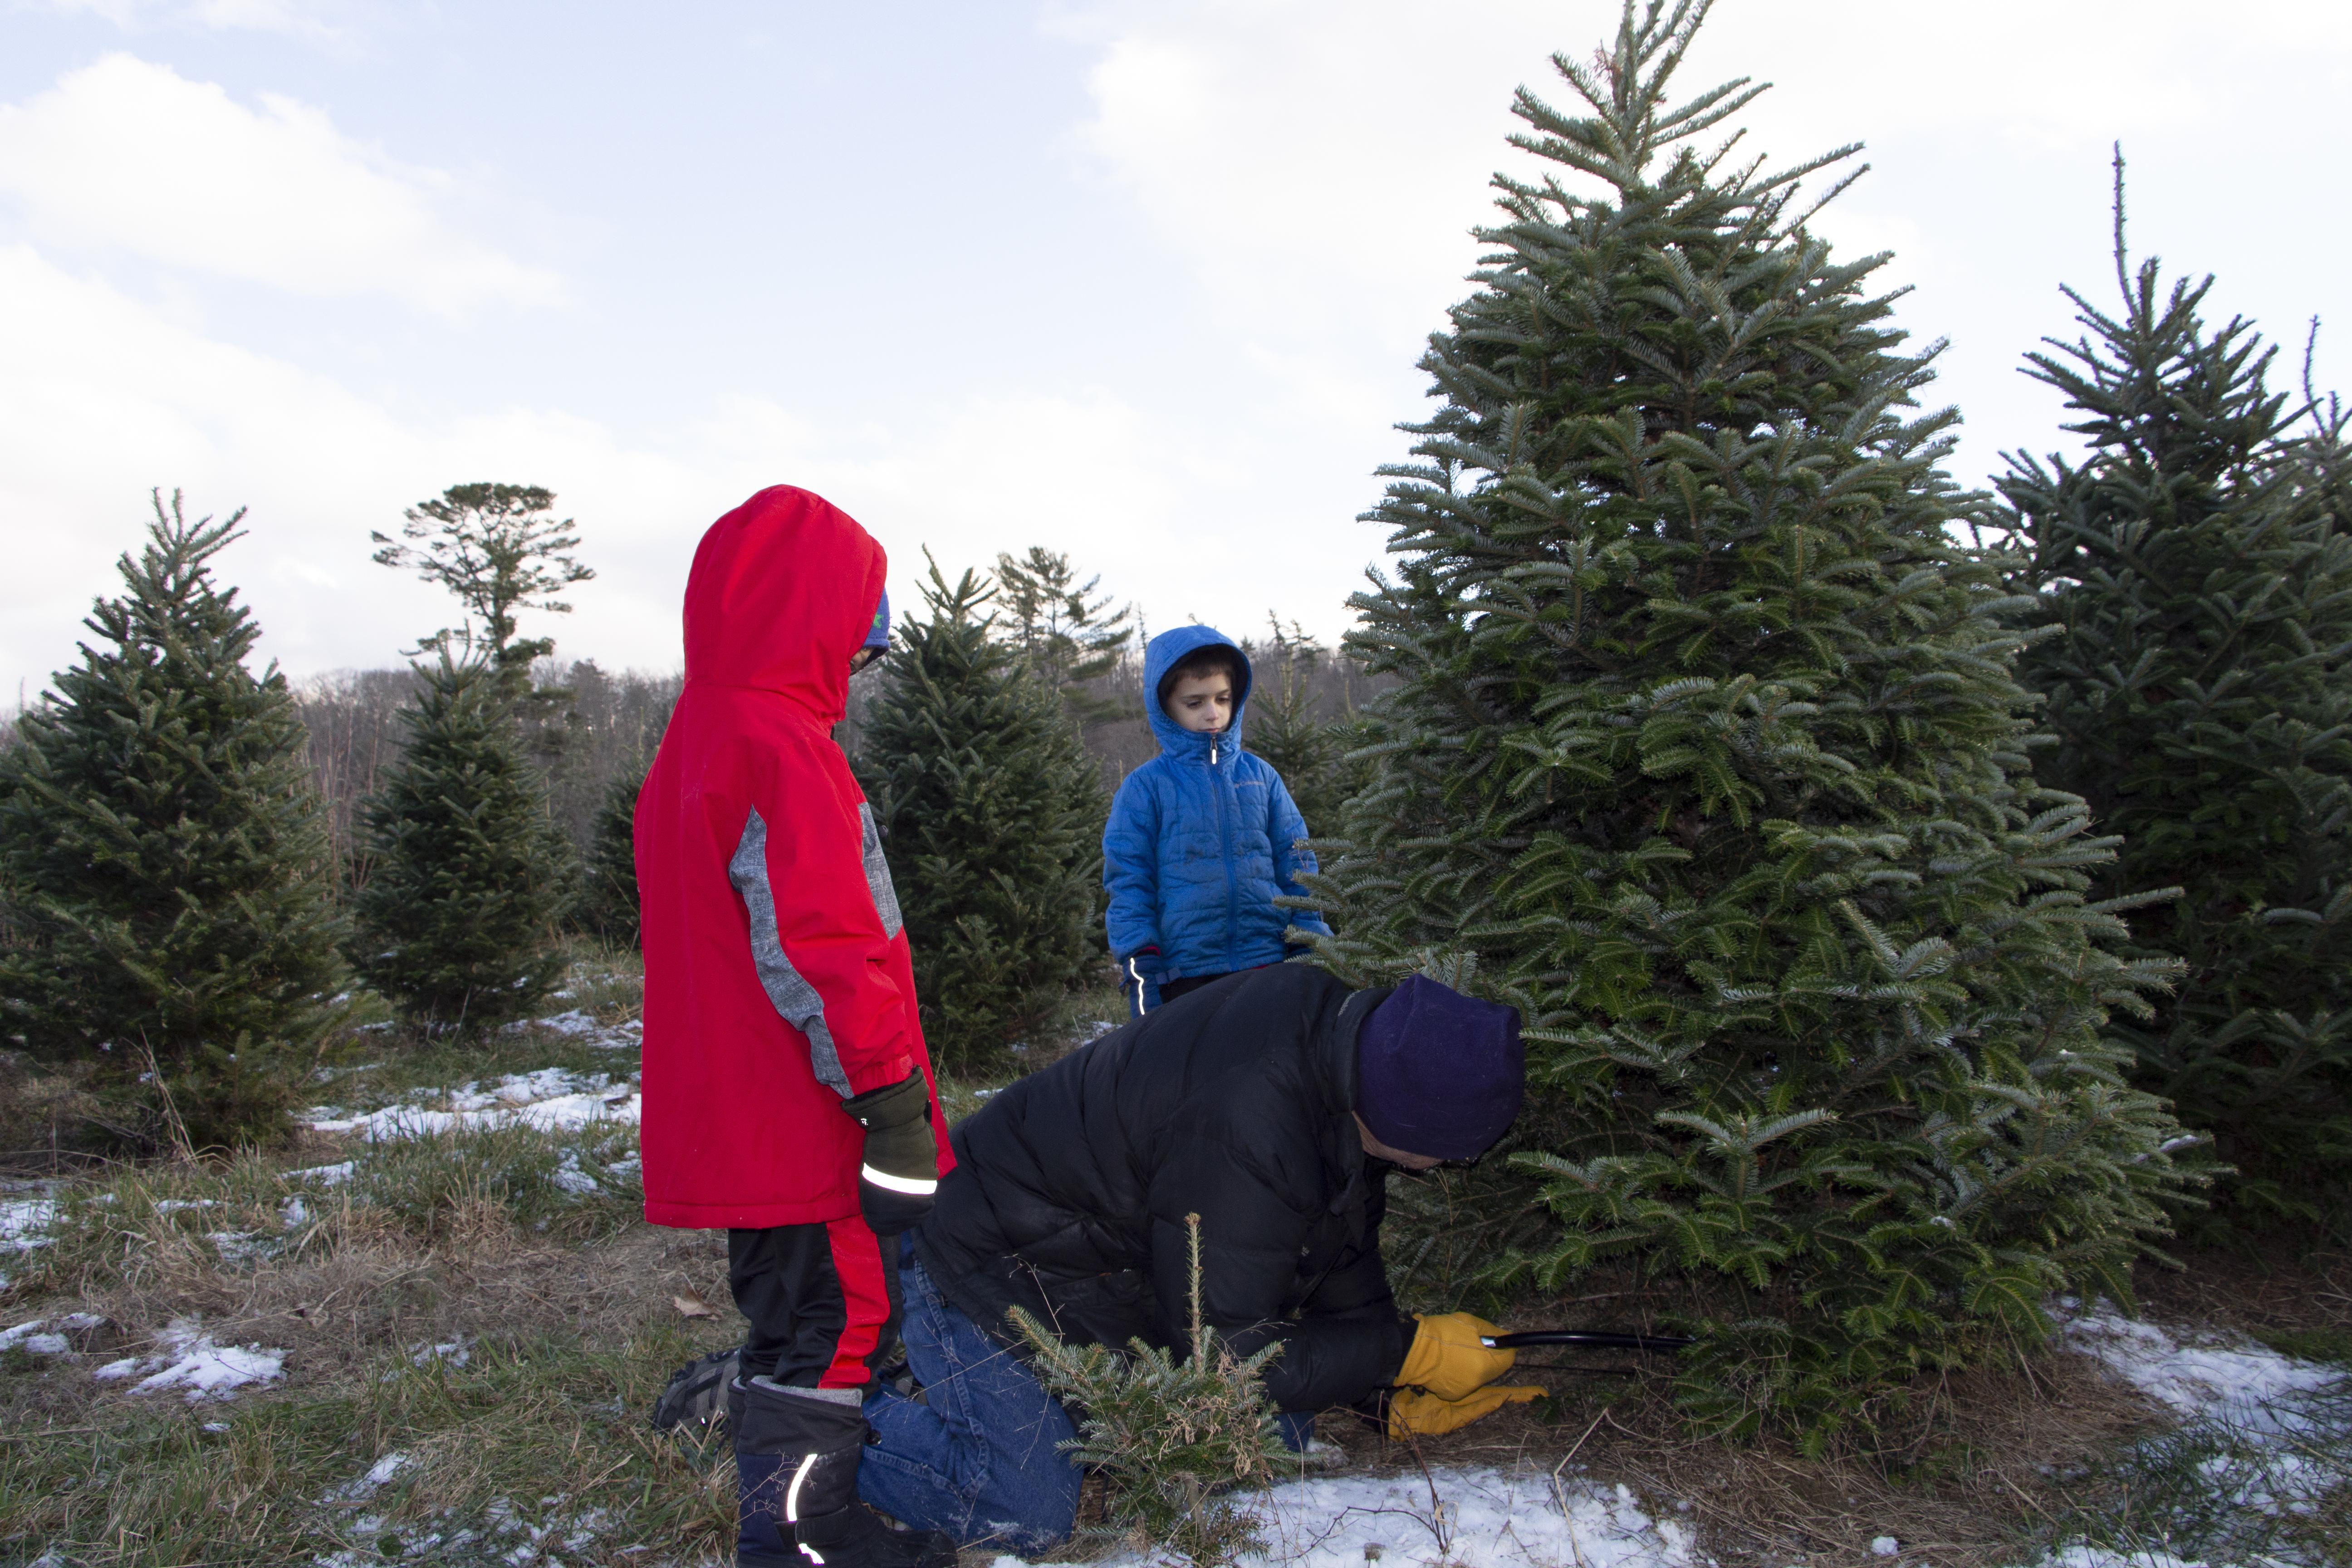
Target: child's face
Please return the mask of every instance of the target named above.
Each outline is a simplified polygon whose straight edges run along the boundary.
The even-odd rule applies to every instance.
[[[1163,707],[1181,728],[1192,732],[1209,733],[1222,731],[1230,722],[1234,703],[1231,676],[1221,669],[1202,674],[1180,677],[1172,686]]]

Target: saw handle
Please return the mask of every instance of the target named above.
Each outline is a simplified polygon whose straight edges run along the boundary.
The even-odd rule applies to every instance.
[[[1655,1353],[1675,1353],[1696,1342],[1689,1337],[1567,1330],[1537,1330],[1481,1336],[1480,1344],[1492,1350],[1559,1345],[1641,1351]]]

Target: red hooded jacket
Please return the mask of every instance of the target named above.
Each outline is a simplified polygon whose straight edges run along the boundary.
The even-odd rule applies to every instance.
[[[695,554],[685,599],[685,683],[636,805],[634,831],[645,962],[642,1157],[647,1221],[673,1226],[752,1228],[835,1220],[856,1214],[863,1131],[841,1108],[842,1100],[929,1071],[900,916],[872,815],[829,731],[844,717],[850,664],[875,616],[885,580],[885,552],[850,517],[806,490],[777,486],[758,493],[709,528]],[[953,1163],[934,1095],[932,1119],[942,1176]]]

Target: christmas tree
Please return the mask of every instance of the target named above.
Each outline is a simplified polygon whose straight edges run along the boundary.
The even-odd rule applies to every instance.
[[[2113,954],[2131,896],[2094,901],[2085,889],[2114,855],[2077,800],[2035,783],[2003,585],[1945,536],[1958,497],[1940,469],[1953,413],[1914,414],[1935,351],[1908,354],[1870,277],[1885,258],[1834,259],[1799,190],[1853,148],[1780,170],[1696,142],[1763,90],[1737,81],[1674,104],[1666,92],[1706,4],[1627,5],[1612,45],[1591,63],[1554,58],[1585,110],[1564,114],[1522,89],[1517,144],[1550,166],[1535,181],[1497,178],[1504,221],[1479,235],[1492,251],[1423,359],[1440,402],[1371,517],[1391,527],[1392,570],[1359,595],[1351,647],[1400,684],[1372,707],[1378,775],[1349,807],[1318,900],[1341,937],[1319,944],[1322,963],[1361,982],[1423,967],[1524,1011],[1531,1091],[1509,1162],[1539,1183],[1553,1222],[1541,1243],[1503,1256],[1492,1276],[1553,1288],[1604,1262],[1675,1280],[1700,1343],[1680,1360],[1689,1409],[1717,1431],[1794,1420],[1817,1436],[1891,1379],[2042,1337],[2049,1293],[2074,1286],[2126,1293],[2132,1259],[2164,1226],[2178,1125],[2158,1100],[2123,1086],[2130,1054],[2107,1027],[2111,1010],[2145,1016],[2168,964]]]
[[[222,522],[186,521],[176,491],[167,510],[159,493],[146,546],[118,562],[126,591],[96,605],[79,664],[54,677],[56,689],[20,721],[20,744],[0,754],[0,1034],[89,1080],[109,1131],[133,1144],[198,1152],[277,1139],[292,1131],[288,1110],[310,1048],[338,1016],[328,997],[339,982],[333,858],[292,697],[274,665],[257,677],[247,666],[260,628],[213,574],[212,560],[237,538],[241,510]]]
[[[404,750],[362,810],[367,876],[356,900],[360,973],[407,1018],[431,1030],[481,1030],[526,1015],[551,988],[563,963],[553,944],[568,897],[571,849],[547,811],[542,784],[521,752],[503,672],[492,658],[457,655],[445,644],[434,663],[416,667],[422,685],[416,707],[404,711]]]
[[[634,814],[647,770],[647,760],[641,755],[609,783],[593,822],[589,850],[586,858],[579,917],[584,927],[612,945],[635,948],[640,942],[639,900],[634,851]]]
[[[2040,777],[2086,798],[2101,829],[2123,835],[2121,858],[2096,872],[2095,892],[2176,884],[2185,894],[2135,922],[2142,942],[2186,959],[2189,972],[2151,1020],[2121,1024],[2137,1052],[2139,1081],[2218,1136],[2220,1156],[2240,1169],[2232,1202],[2315,1219],[2337,1209],[2352,1151],[2352,563],[2340,410],[2297,409],[2268,383],[2274,353],[2241,318],[2211,328],[2202,313],[2213,279],[2164,285],[2157,258],[2127,263],[2117,154],[2115,257],[2122,309],[2111,314],[2068,289],[2084,336],[2030,356],[2031,374],[2063,395],[2092,449],[2078,462],[2016,457],[2000,485],[2018,552],[2011,585],[2033,596],[2027,622],[2046,631],[2020,661],[2021,678],[2048,699],[2042,722],[2058,742],[2036,762]]]
[[[1097,766],[1082,748],[1054,689],[1030,673],[987,611],[994,592],[968,571],[951,586],[933,563],[924,593],[928,619],[904,618],[886,662],[886,685],[866,717],[856,767],[877,816],[912,952],[923,1029],[934,1060],[957,1072],[992,1063],[1021,1033],[1042,1021],[1101,956],[1100,922],[1096,917],[1100,838],[1107,809]]]
[[[1311,834],[1323,835],[1334,830],[1351,786],[1361,782],[1344,759],[1353,739],[1353,718],[1328,719],[1318,714],[1314,682],[1328,652],[1295,624],[1286,629],[1276,619],[1267,644],[1247,647],[1254,670],[1246,747],[1273,766],[1281,776]]]

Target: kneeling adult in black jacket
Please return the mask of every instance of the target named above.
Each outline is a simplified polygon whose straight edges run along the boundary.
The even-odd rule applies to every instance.
[[[1034,1552],[1069,1534],[1080,1474],[1055,1444],[1075,1435],[1068,1417],[1011,1351],[1008,1309],[1019,1305],[1071,1343],[1184,1345],[1189,1317],[1188,1214],[1201,1216],[1203,1318],[1241,1352],[1282,1341],[1264,1377],[1291,1439],[1301,1446],[1314,1412],[1402,1385],[1390,1409],[1392,1431],[1444,1431],[1538,1390],[1490,1387],[1513,1357],[1477,1343],[1493,1327],[1465,1313],[1404,1321],[1396,1310],[1377,1248],[1387,1172],[1478,1155],[1506,1131],[1522,1102],[1524,1066],[1516,1012],[1415,976],[1396,988],[1353,991],[1318,969],[1290,963],[1238,973],[1168,1004],[1002,1091],[951,1132],[957,1162],[904,1259],[905,1339],[919,1399],[883,1388],[865,1409],[875,1434],[860,1462],[860,1495],[909,1526],[945,1530],[963,1542]]]

